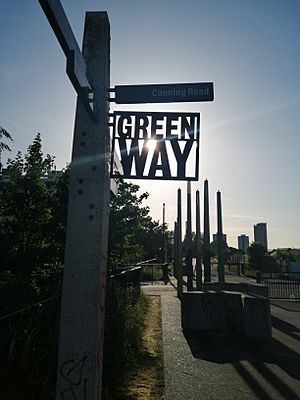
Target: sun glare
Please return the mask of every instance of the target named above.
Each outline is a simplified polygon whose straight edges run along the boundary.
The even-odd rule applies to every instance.
[[[150,151],[154,151],[156,147],[157,141],[158,140],[150,139],[147,142],[147,146]]]

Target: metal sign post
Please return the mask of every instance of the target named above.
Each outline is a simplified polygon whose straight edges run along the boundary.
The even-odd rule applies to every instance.
[[[97,118],[93,110],[93,99],[94,95],[92,86],[87,76],[88,73],[85,60],[80,50],[70,25],[63,8],[59,0],[38,0],[61,46],[67,58],[67,66],[66,71],[80,99],[91,119],[96,122]]]
[[[39,0],[42,7],[67,57],[67,73],[78,95],[75,122],[72,161],[71,165],[69,198],[61,313],[58,364],[56,399],[101,400],[102,361],[103,347],[107,248],[108,234],[110,177],[109,173],[110,155],[110,136],[108,124],[108,108],[107,94],[110,84],[110,28],[107,12],[90,12],[86,13],[83,43],[83,55],[80,51],[66,16],[59,0]],[[93,92],[93,105],[89,96]]]
[[[83,43],[83,53],[89,73],[94,83],[94,110],[98,123],[91,120],[80,100],[77,100],[72,161],[71,167],[68,215],[62,300],[57,385],[57,400],[68,399],[101,399],[102,362],[106,279],[106,269],[109,211],[109,188],[110,138],[108,124],[107,90],[109,86],[110,44],[110,28],[107,14],[103,12],[87,12],[86,16]]]

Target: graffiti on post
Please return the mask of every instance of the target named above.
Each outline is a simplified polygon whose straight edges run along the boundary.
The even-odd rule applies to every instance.
[[[83,370],[88,357],[84,356],[78,361],[72,359],[65,361],[61,364],[59,369],[62,377],[66,383],[66,388],[60,392],[61,399],[66,400],[76,400],[80,398],[87,399],[87,377],[84,376]]]
[[[202,305],[202,311],[205,315],[207,319],[212,319],[216,311],[216,305],[214,301],[213,297],[203,296]]]

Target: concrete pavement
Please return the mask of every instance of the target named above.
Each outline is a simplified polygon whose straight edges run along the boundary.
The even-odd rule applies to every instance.
[[[272,330],[273,338],[272,343],[252,342],[234,334],[221,332],[183,333],[181,327],[180,302],[177,298],[175,288],[169,285],[149,286],[143,290],[147,293],[153,293],[161,295],[162,315],[166,400],[210,400],[214,399],[269,400],[300,400],[300,303],[283,302],[277,301],[272,303]]]

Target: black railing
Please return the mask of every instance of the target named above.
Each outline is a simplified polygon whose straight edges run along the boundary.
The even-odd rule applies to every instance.
[[[269,290],[269,297],[272,299],[279,299],[300,300],[300,273],[284,273],[262,272],[257,272],[257,282],[267,285]]]
[[[55,294],[51,297],[33,303],[29,303],[16,309],[6,310],[3,306],[0,318],[0,375],[3,380],[1,391],[2,397],[8,399],[35,398],[52,399],[55,394],[55,390],[59,329],[61,294]],[[108,276],[107,281],[106,304],[106,321],[109,328],[107,336],[115,337],[116,331],[120,336],[124,335],[124,326],[135,324],[131,322],[126,322],[126,317],[135,318],[130,313],[139,299],[142,270],[141,265]]]
[[[251,278],[256,279],[256,271],[253,264],[247,263],[229,263],[225,265],[225,271],[228,273],[234,274],[234,275],[250,277]]]
[[[127,280],[130,285],[134,283],[131,281],[139,282],[139,284],[152,284],[157,283],[160,281],[166,284],[169,280],[168,275],[168,263],[158,263],[154,262],[158,259],[151,259],[144,261],[138,263],[133,266],[127,266],[123,268],[118,268],[115,272],[111,277],[111,278],[124,283],[126,285]]]
[[[112,285],[117,284],[124,288],[131,287],[140,287],[142,270],[142,267],[138,266],[134,266],[136,267],[127,268],[119,272],[109,275],[108,280]]]
[[[1,388],[1,398],[6,399],[21,399],[30,398],[35,399],[40,398],[51,400],[55,395],[55,389],[58,345],[58,338],[60,307],[60,295],[56,295],[34,304],[29,304],[21,309],[13,311],[1,316],[0,321],[0,371],[2,383]]]
[[[142,282],[145,283],[151,283],[153,284],[159,281],[163,281],[166,284],[168,281],[168,264],[148,264],[143,266],[142,275]]]

